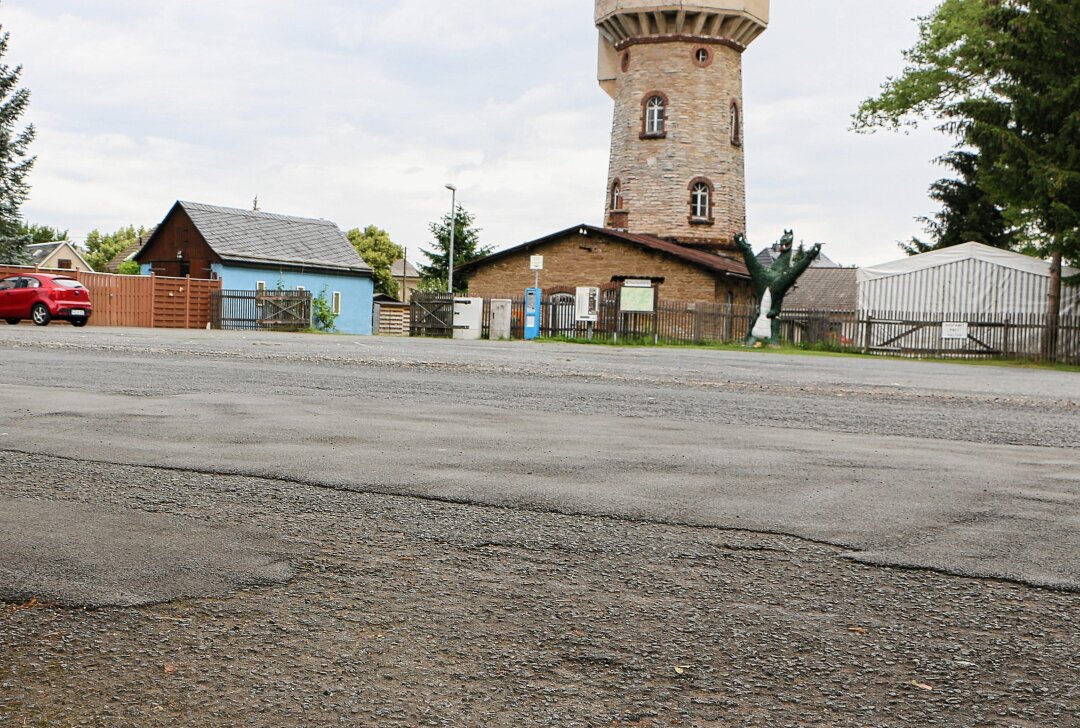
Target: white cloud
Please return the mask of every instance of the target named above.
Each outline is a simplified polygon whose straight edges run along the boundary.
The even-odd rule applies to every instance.
[[[74,4],[61,0],[3,0],[5,28],[13,33],[8,62],[23,63],[39,135],[33,194],[24,212],[34,221],[71,228],[74,233],[159,221],[177,198],[246,207],[258,193],[263,209],[332,219],[344,226],[378,224],[413,250],[426,239],[427,225],[449,206],[445,182],[458,184],[462,203],[477,215],[486,242],[503,247],[582,222],[601,221],[611,117],[610,101],[595,84],[595,41],[590,4],[581,0],[384,0],[269,3],[252,0],[191,0],[182,4],[113,0]],[[850,263],[895,258],[894,242],[919,231],[912,217],[932,211],[924,190],[940,173],[928,162],[944,147],[934,135],[858,137],[847,131],[849,114],[889,73],[899,70],[899,51],[915,37],[909,18],[934,6],[933,0],[900,0],[887,4],[840,0],[823,7],[793,0],[773,0],[773,27],[746,53],[748,183],[751,236],[763,244],[793,225],[804,238],[830,242],[829,254]]]

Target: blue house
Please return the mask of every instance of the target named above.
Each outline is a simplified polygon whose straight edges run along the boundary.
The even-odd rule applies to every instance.
[[[315,298],[322,295],[338,315],[335,328],[342,333],[368,335],[372,333],[374,274],[336,224],[326,220],[302,218],[180,201],[176,203],[135,257],[145,274],[153,273],[163,276],[220,279],[225,290],[309,290]]]

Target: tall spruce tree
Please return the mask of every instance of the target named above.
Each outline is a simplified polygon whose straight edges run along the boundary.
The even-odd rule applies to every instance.
[[[899,77],[888,80],[879,96],[865,101],[855,115],[855,129],[894,128],[928,118],[943,119],[943,130],[956,136],[958,143],[979,155],[979,185],[999,203],[1007,220],[1023,232],[1025,247],[1040,256],[1050,258],[1051,285],[1047,303],[1048,324],[1042,350],[1049,359],[1056,355],[1063,261],[1080,262],[1080,112],[1080,4],[1075,0],[943,0],[931,15],[921,19],[919,41],[905,55],[909,65]]]
[[[449,250],[451,222],[451,214],[447,213],[439,221],[431,223],[429,228],[433,238],[433,252],[422,251],[430,263],[420,266],[421,286],[424,290],[446,292],[449,273]],[[456,271],[465,264],[487,256],[493,251],[492,247],[480,245],[480,229],[475,226],[475,220],[472,214],[459,205],[454,220],[454,267]],[[464,276],[458,276],[455,271],[454,286],[455,292],[467,292],[467,281]]]
[[[19,130],[20,119],[28,107],[31,92],[24,88],[19,88],[22,65],[12,67],[1,61],[7,55],[9,35],[0,24],[0,263],[15,264],[24,264],[28,262],[26,247],[32,236],[23,230],[21,208],[29,192],[27,177],[36,159],[27,154],[35,133],[33,126],[29,125]]]
[[[942,209],[931,218],[919,218],[930,238],[929,243],[916,238],[900,247],[911,256],[968,242],[976,242],[1012,251],[1017,245],[1017,232],[1006,220],[1002,210],[988,193],[979,186],[978,179],[979,155],[965,151],[954,151],[939,158],[938,162],[957,172],[957,177],[938,180],[930,187],[930,197],[942,205]]]

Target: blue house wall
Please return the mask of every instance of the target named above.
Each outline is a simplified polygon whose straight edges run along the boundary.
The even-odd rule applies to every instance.
[[[249,268],[232,265],[213,264],[210,269],[222,280],[223,290],[256,290],[258,282],[263,282],[268,290],[284,289],[291,290],[302,287],[317,297],[325,290],[326,301],[332,305],[334,292],[341,293],[341,312],[335,322],[336,331],[347,334],[372,335],[374,283],[373,277],[353,274],[333,274],[326,272],[299,272],[286,270]]]

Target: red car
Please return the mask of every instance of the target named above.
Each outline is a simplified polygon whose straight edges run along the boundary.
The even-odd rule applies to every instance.
[[[78,327],[86,325],[92,313],[92,306],[88,289],[76,280],[65,276],[34,273],[8,277],[0,279],[0,318],[13,325],[24,319],[31,319],[37,326],[47,326],[53,319],[65,320]]]

